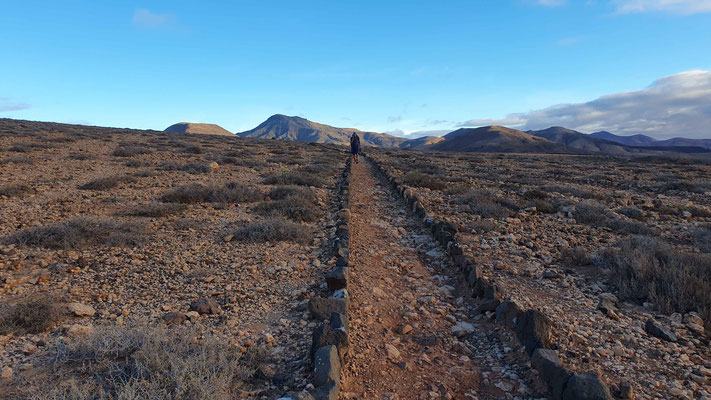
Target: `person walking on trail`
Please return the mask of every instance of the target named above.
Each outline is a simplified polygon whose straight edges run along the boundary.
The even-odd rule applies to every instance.
[[[357,163],[359,162],[360,143],[360,139],[358,135],[354,132],[351,137],[350,140],[351,154],[354,162]]]

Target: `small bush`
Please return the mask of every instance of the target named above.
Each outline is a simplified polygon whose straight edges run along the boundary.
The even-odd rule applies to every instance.
[[[0,196],[13,197],[19,196],[29,190],[29,188],[23,185],[9,185],[5,186],[0,186]]]
[[[511,216],[521,208],[510,199],[499,197],[494,193],[490,191],[482,189],[473,189],[458,198],[459,202],[467,205],[472,213],[482,216],[484,218],[502,218]]]
[[[100,219],[93,217],[79,217],[53,225],[23,229],[5,238],[4,242],[26,246],[56,249],[76,249],[91,246],[130,247],[142,243],[145,235],[145,230],[142,226],[134,224],[128,224],[106,219]]]
[[[210,166],[206,164],[194,163],[187,163],[180,168],[181,170],[190,174],[192,174],[209,173],[211,170]]]
[[[276,174],[270,174],[264,177],[264,184],[273,185],[296,185],[303,186],[324,187],[326,183],[325,179],[320,176],[297,171],[283,171],[282,173]]]
[[[496,230],[497,226],[493,221],[489,220],[478,220],[480,221],[476,221],[472,222],[471,226],[472,230],[476,231],[478,233],[486,233],[491,232]]]
[[[603,225],[611,229],[615,232],[619,234],[624,234],[643,235],[647,235],[651,234],[650,228],[645,224],[641,222],[635,221],[631,221],[619,219],[609,219]]]
[[[607,209],[603,204],[593,200],[583,200],[577,204],[573,213],[573,216],[577,222],[589,224],[600,224],[607,219],[606,213]]]
[[[193,184],[179,187],[172,190],[167,193],[162,197],[162,201],[173,203],[182,203],[186,204],[203,202],[226,203],[245,203],[258,201],[264,199],[264,194],[254,187],[242,185],[234,182],[230,182],[221,187],[219,186],[205,186],[198,184]]]
[[[151,153],[151,150],[145,147],[139,146],[119,146],[113,151],[112,155],[119,157],[130,157],[138,155],[149,154]]]
[[[280,200],[288,198],[298,198],[303,199],[313,204],[317,204],[319,200],[317,194],[311,189],[299,186],[295,186],[280,186],[273,189],[269,192],[270,199],[275,200]]]
[[[704,193],[709,187],[707,184],[697,183],[684,180],[677,180],[679,181],[670,182],[664,185],[661,189],[662,192],[678,191],[679,192]]]
[[[536,207],[536,211],[543,213],[552,214],[558,211],[558,207],[555,203],[548,200],[542,199],[534,199],[529,203],[529,207]]]
[[[702,218],[707,218],[711,217],[711,211],[708,209],[703,207],[695,206],[691,206],[685,211],[689,211],[693,217]]]
[[[141,170],[133,173],[133,176],[140,177],[150,177],[155,176],[158,174],[156,172],[149,170]]]
[[[525,192],[522,197],[525,199],[530,200],[544,200],[549,198],[550,196],[548,193],[541,190],[536,189],[532,189]]]
[[[573,266],[584,266],[592,264],[592,260],[583,246],[577,246],[575,247],[567,247],[562,249],[560,254],[560,258],[562,262],[568,265]]]
[[[591,191],[578,189],[578,188],[566,186],[556,185],[546,185],[541,187],[541,190],[548,192],[556,192],[561,194],[565,194],[585,199],[602,199],[603,196]]]
[[[257,243],[287,241],[305,244],[310,243],[313,233],[311,228],[277,217],[272,217],[263,221],[250,223],[238,229],[234,234],[234,239],[239,241]]]
[[[202,148],[198,146],[188,146],[190,147],[186,147],[183,151],[184,153],[193,154],[202,154],[203,152]]]
[[[75,154],[72,154],[66,157],[67,159],[80,161],[89,160],[95,159],[95,157],[91,155],[83,153],[79,153]]]
[[[90,190],[99,191],[111,189],[117,187],[121,183],[133,183],[138,182],[136,178],[129,176],[113,176],[111,177],[106,177],[97,179],[86,183],[82,185],[78,186],[78,189],[85,190]]]
[[[707,253],[711,253],[711,227],[704,227],[696,229],[692,233],[692,237],[694,245],[699,248],[702,252]]]
[[[684,253],[674,249],[669,245],[649,237],[639,236],[621,242],[619,250],[610,250],[603,253],[603,265],[612,269],[615,283],[622,298],[641,302],[648,301],[653,303],[663,312],[676,312],[685,313],[697,310],[702,316],[708,328],[711,323],[711,255],[705,255]]]
[[[143,160],[131,159],[124,162],[123,165],[130,168],[146,167],[150,165],[151,164]]]
[[[52,301],[46,297],[34,297],[22,301],[13,305],[3,304],[0,309],[0,334],[4,335],[9,334],[37,334],[45,332],[54,326],[59,320],[61,313]]]
[[[182,213],[187,207],[186,205],[173,203],[152,203],[139,206],[136,207],[127,213],[126,215],[141,217],[148,217],[157,218]]]
[[[422,173],[418,171],[410,171],[404,175],[403,180],[406,183],[411,186],[418,187],[423,187],[428,188],[432,190],[442,190],[447,187],[447,183],[440,178],[430,175]]]
[[[644,214],[642,210],[635,206],[627,206],[629,207],[624,207],[619,210],[618,212],[623,215],[627,216],[629,218],[639,220],[643,220],[644,218]]]
[[[317,220],[321,217],[322,213],[321,209],[312,202],[303,198],[291,196],[283,199],[263,202],[254,207],[254,211],[259,214],[267,216],[282,216],[300,222],[312,222]]]
[[[33,160],[27,157],[10,157],[2,160],[0,160],[0,165],[11,164],[24,165],[28,165],[35,164]]]

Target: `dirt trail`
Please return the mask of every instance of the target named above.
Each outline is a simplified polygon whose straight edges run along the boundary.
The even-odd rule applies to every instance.
[[[468,318],[473,305],[463,300],[468,297],[457,287],[457,278],[442,250],[423,229],[422,224],[407,213],[404,204],[388,186],[384,188],[365,159],[354,165],[351,186],[351,282],[349,286],[350,298],[350,354],[343,372],[343,399],[427,399],[431,398],[480,399],[505,397],[507,393],[520,396],[531,393],[516,367],[508,364],[507,359],[516,358],[512,351],[500,342],[496,325]],[[462,326],[462,334],[453,334],[453,326]]]

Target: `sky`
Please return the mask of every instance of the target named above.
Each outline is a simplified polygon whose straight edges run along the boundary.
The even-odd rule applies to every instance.
[[[586,132],[605,130],[624,135],[642,133],[659,138],[679,136],[711,138],[711,0],[495,0],[403,1],[398,0],[320,1],[80,1],[3,0],[0,16],[0,117],[161,130],[178,121],[216,123],[235,133],[253,128],[273,114],[296,115],[329,125],[415,137],[431,131],[441,134],[460,127],[498,124],[525,130],[560,125]]]

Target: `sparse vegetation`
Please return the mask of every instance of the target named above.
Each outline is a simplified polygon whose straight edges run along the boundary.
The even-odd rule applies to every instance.
[[[241,227],[234,232],[234,239],[239,241],[256,243],[263,242],[270,242],[289,241],[304,244],[308,243],[312,240],[313,230],[309,227],[295,223],[279,217],[271,217],[262,221],[250,223]]]
[[[679,251],[665,243],[650,237],[638,236],[623,241],[618,249],[605,251],[603,255],[603,265],[613,269],[613,280],[623,298],[640,302],[647,301],[651,302],[663,312],[676,312],[685,313],[691,311],[700,312],[708,327],[711,320],[711,255],[690,254]]]
[[[254,211],[261,215],[270,216],[283,216],[292,220],[303,222],[312,222],[318,220],[322,214],[322,210],[314,203],[306,198],[294,196],[290,196],[279,200],[275,200],[263,202],[255,206]]]
[[[623,215],[627,216],[629,218],[639,220],[644,220],[644,214],[642,210],[635,206],[627,206],[629,207],[624,207],[619,210],[618,212]]]
[[[145,235],[145,228],[140,225],[123,223],[109,219],[101,219],[93,217],[79,217],[52,225],[26,228],[5,238],[4,242],[26,246],[56,249],[76,249],[91,246],[107,246],[114,247],[135,246],[143,242]]]
[[[0,160],[0,165],[12,164],[23,165],[29,165],[34,164],[33,160],[27,157],[9,157],[4,159]]]
[[[211,170],[210,166],[206,164],[196,163],[189,163],[182,165],[178,164],[174,162],[165,162],[158,165],[157,169],[165,171],[183,171],[192,174],[209,173]]]
[[[0,334],[4,335],[11,334],[36,334],[44,332],[53,327],[58,321],[61,316],[61,312],[56,305],[49,297],[37,295],[29,298],[24,299],[15,304],[9,304],[4,301],[0,307]]]
[[[573,213],[573,216],[577,222],[591,224],[601,224],[607,220],[606,212],[608,211],[605,205],[593,200],[583,200],[577,204]]]
[[[484,218],[502,218],[511,216],[520,209],[519,205],[507,198],[497,196],[495,193],[482,189],[473,189],[458,197],[458,201],[463,204],[467,205],[471,212]]]
[[[109,177],[99,178],[91,181],[77,187],[82,190],[90,190],[99,191],[111,189],[117,187],[121,183],[133,183],[137,182],[137,178],[130,176],[113,176]]]
[[[186,204],[203,202],[226,203],[245,203],[258,201],[264,199],[264,194],[254,187],[241,185],[235,182],[231,182],[221,186],[206,186],[198,184],[192,184],[179,187],[172,190],[163,195],[162,200],[165,202]]]
[[[274,174],[269,174],[264,177],[264,183],[271,185],[296,185],[303,186],[324,187],[326,183],[325,179],[320,176],[315,175],[304,172],[285,170],[280,173]]]
[[[0,196],[11,197],[16,197],[21,195],[29,190],[28,186],[17,184],[13,185],[0,186]]]
[[[139,146],[119,146],[113,151],[112,155],[119,157],[130,157],[138,155],[148,154],[151,153],[151,150],[145,147]]]
[[[440,178],[427,174],[417,171],[410,171],[404,175],[403,180],[406,183],[411,186],[418,187],[423,187],[428,188],[432,190],[442,190],[447,187],[447,183]]]

